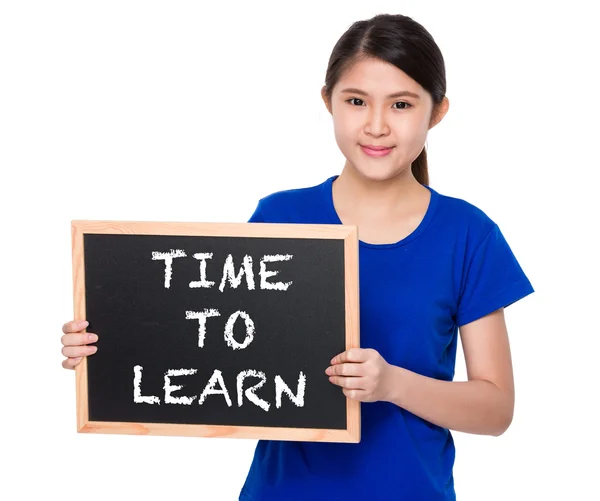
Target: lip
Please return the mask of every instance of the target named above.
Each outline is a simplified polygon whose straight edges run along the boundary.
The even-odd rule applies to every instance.
[[[372,157],[380,157],[388,155],[394,147],[388,147],[369,145],[360,145],[362,150],[368,155]]]

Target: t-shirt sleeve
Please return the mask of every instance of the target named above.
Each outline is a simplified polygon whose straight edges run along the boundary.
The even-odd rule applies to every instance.
[[[505,308],[535,291],[522,269],[497,224],[495,224],[474,252],[467,266],[463,279],[457,307],[456,323],[459,327],[473,321],[501,308]]]

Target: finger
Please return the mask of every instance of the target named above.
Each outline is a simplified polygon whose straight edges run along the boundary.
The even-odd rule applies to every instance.
[[[90,324],[84,320],[74,320],[69,322],[68,322],[63,325],[62,330],[64,334],[79,332],[86,328]]]
[[[83,357],[78,357],[76,358],[66,358],[62,363],[63,368],[68,369],[73,369],[81,362],[82,358]]]
[[[363,362],[367,360],[368,351],[364,349],[358,348],[352,348],[334,357],[331,361],[332,365],[336,364],[349,362],[354,363],[359,362]]]
[[[61,343],[65,346],[77,346],[95,342],[98,340],[98,336],[94,333],[85,333],[81,334],[77,333],[78,334],[64,334],[61,338]]]
[[[62,348],[61,353],[66,357],[71,358],[87,356],[94,354],[97,350],[97,346],[84,346],[80,347],[74,346],[66,346]]]
[[[330,382],[334,384],[343,388],[354,389],[364,389],[364,378],[358,377],[331,376],[329,378]]]
[[[354,363],[342,363],[331,366],[326,370],[326,374],[330,375],[349,376],[362,376],[363,369],[362,364]]]
[[[349,398],[355,400],[362,401],[366,401],[368,396],[368,394],[366,391],[358,389],[348,389],[344,388],[343,391],[344,395]]]

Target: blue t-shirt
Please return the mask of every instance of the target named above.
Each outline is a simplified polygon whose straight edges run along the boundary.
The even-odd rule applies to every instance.
[[[360,347],[376,349],[387,362],[436,379],[451,381],[454,375],[458,328],[500,308],[506,307],[534,291],[499,228],[482,210],[463,200],[440,194],[427,185],[431,193],[430,203],[423,220],[411,234],[397,243],[379,244],[359,243]],[[242,501],[380,501],[403,500],[449,501],[456,499],[453,476],[455,449],[451,432],[388,402],[361,403],[361,440],[359,444],[283,441],[259,441],[249,473],[240,495]],[[249,222],[342,224],[333,206],[332,191],[333,176],[317,186],[277,192],[261,199]]]

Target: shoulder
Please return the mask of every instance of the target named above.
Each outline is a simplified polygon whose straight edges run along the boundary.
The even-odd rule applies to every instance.
[[[295,205],[313,199],[319,195],[322,184],[318,184],[318,185],[306,187],[293,188],[277,191],[264,196],[259,200],[259,204],[264,210],[275,209],[288,205]]]
[[[320,215],[323,211],[325,207],[326,193],[327,184],[331,179],[329,179],[316,185],[280,190],[263,196],[259,199],[255,214],[255,220],[259,219],[266,222],[313,222],[312,219],[320,219]]]
[[[438,216],[445,227],[454,227],[460,233],[466,233],[471,241],[484,238],[493,229],[497,226],[496,222],[480,207],[464,199],[444,194],[438,194]]]

